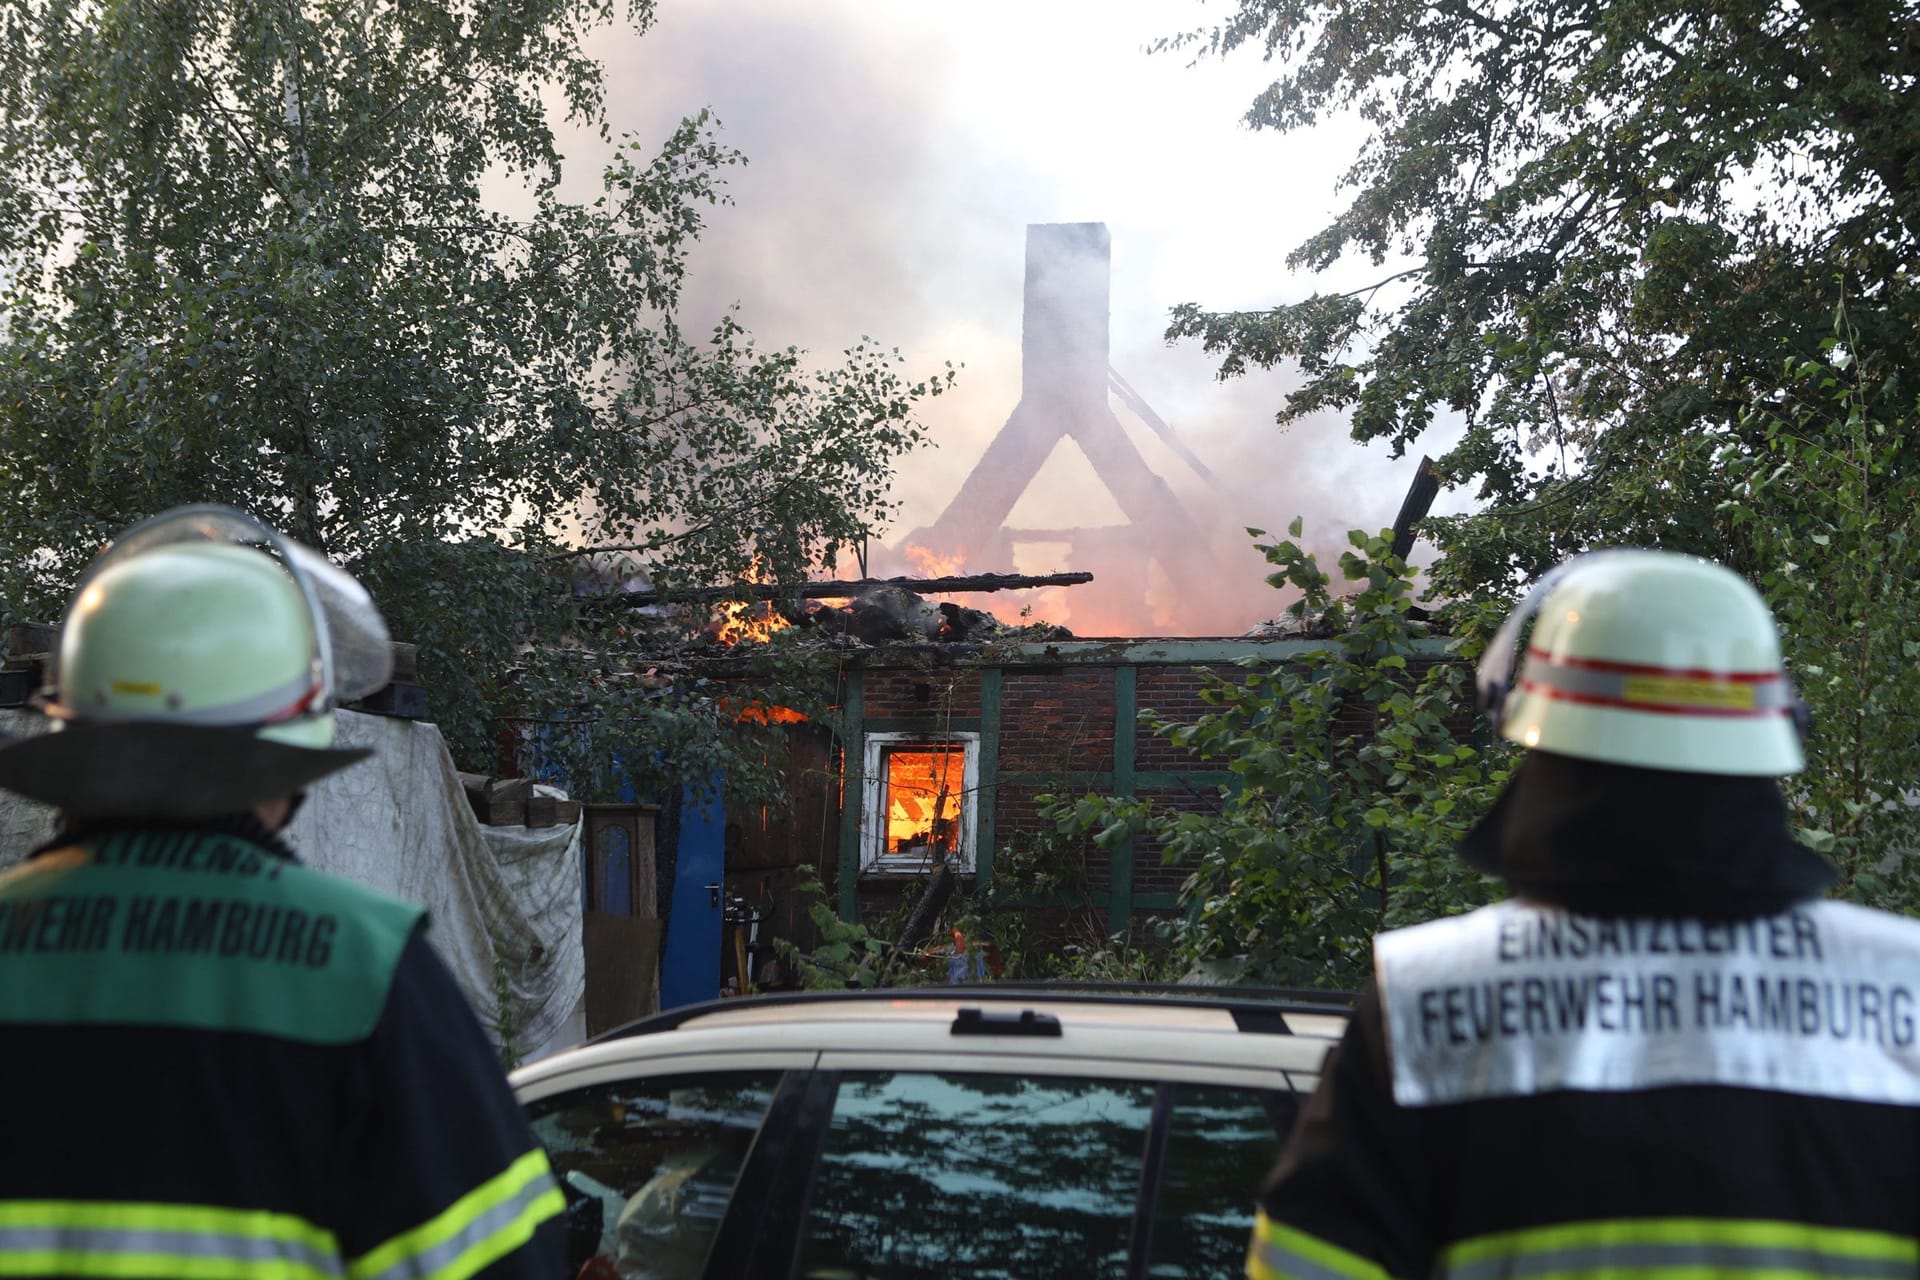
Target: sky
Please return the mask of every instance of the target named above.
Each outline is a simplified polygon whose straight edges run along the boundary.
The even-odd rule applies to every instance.
[[[1219,309],[1262,307],[1378,278],[1365,262],[1316,278],[1289,271],[1284,257],[1340,207],[1337,181],[1362,136],[1351,122],[1335,121],[1294,137],[1249,131],[1240,117],[1272,71],[1253,55],[1196,63],[1185,53],[1147,54],[1151,41],[1201,25],[1227,8],[1188,0],[974,0],[953,6],[881,0],[663,0],[650,32],[601,30],[591,46],[607,65],[610,126],[652,144],[688,113],[708,106],[748,163],[728,176],[733,206],[716,210],[692,259],[687,317],[699,322],[732,305],[760,341],[831,355],[866,335],[905,354],[909,373],[961,365],[958,386],[921,414],[937,446],[901,460],[894,494],[902,508],[885,542],[934,522],[1019,399],[1024,245],[1028,223],[1099,220],[1111,231],[1111,362],[1213,473],[1209,485],[1126,412],[1120,418],[1148,462],[1215,531],[1207,559],[1214,581],[1172,583],[1163,568],[1141,566],[1149,621],[1107,615],[1090,587],[968,601],[1007,616],[1022,604],[1081,633],[1235,634],[1280,608],[1242,525],[1279,530],[1302,514],[1312,543],[1336,547],[1348,528],[1390,525],[1418,461],[1353,443],[1335,416],[1278,428],[1272,418],[1292,380],[1284,370],[1223,384],[1195,343],[1165,344],[1169,309],[1186,300]],[[1008,520],[1023,529],[1109,524],[1125,518],[1071,442],[1056,449]],[[1075,569],[1071,546],[1045,542],[1016,547],[1017,564],[966,564],[973,571]],[[567,146],[575,177],[595,172],[593,139],[573,135]],[[907,572],[916,566],[877,550],[875,571]]]

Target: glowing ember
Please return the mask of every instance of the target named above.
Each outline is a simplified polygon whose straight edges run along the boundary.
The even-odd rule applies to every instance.
[[[956,851],[963,784],[964,748],[931,746],[923,748],[891,750],[886,757],[886,809],[888,816],[888,848],[895,853],[930,847],[946,853]]]
[[[752,702],[736,707],[728,700],[722,699],[722,707],[732,713],[734,720],[742,723],[763,724],[790,724],[807,723],[809,719],[807,715],[793,708],[756,702]]]

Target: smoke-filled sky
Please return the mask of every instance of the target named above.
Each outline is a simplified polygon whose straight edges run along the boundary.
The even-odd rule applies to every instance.
[[[1222,385],[1193,343],[1169,348],[1161,338],[1174,303],[1246,308],[1296,298],[1328,283],[1290,274],[1283,258],[1338,206],[1335,183],[1359,136],[1342,122],[1293,138],[1248,131],[1239,116],[1270,76],[1256,57],[1191,65],[1186,54],[1146,54],[1146,44],[1226,13],[1190,0],[977,0],[944,6],[889,0],[661,0],[657,26],[645,36],[603,31],[593,46],[608,64],[612,127],[654,142],[691,111],[710,106],[749,164],[728,179],[735,206],[716,211],[692,262],[691,320],[735,303],[760,341],[831,354],[866,334],[906,353],[911,371],[963,364],[958,387],[924,412],[938,446],[901,462],[896,493],[903,507],[888,541],[934,522],[1018,400],[1025,229],[1030,222],[1105,221],[1112,235],[1111,361],[1215,475],[1209,487],[1125,411],[1120,416],[1143,455],[1195,513],[1218,518],[1214,582],[1177,584],[1142,565],[1151,623],[1113,621],[1086,587],[1030,598],[1036,613],[1086,634],[1144,630],[1170,634],[1232,634],[1275,613],[1278,601],[1241,525],[1280,529],[1303,513],[1313,542],[1333,546],[1346,529],[1390,524],[1415,464],[1352,443],[1334,418],[1278,429],[1271,418],[1288,384],[1282,373]],[[1053,454],[1008,521],[1023,529],[1118,524],[1124,517],[1070,441]],[[1074,569],[1065,544],[1019,546],[1016,564],[968,564],[973,571]],[[595,173],[590,139],[574,139],[574,177]],[[1374,279],[1363,262],[1334,281],[1352,286]],[[1007,616],[1005,599],[977,598]]]

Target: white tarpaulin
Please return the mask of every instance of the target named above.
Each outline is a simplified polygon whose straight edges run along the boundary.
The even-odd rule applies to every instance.
[[[430,939],[451,968],[488,1031],[525,1062],[584,1039],[585,968],[582,941],[580,825],[541,828],[482,826],[469,807],[440,732],[431,724],[339,711],[336,745],[372,747],[375,757],[316,783],[289,832],[288,840],[305,864],[426,907],[431,917]],[[53,834],[52,815],[45,807],[0,790],[0,867],[18,860]],[[15,735],[39,731],[45,720],[32,712],[2,711],[0,731]]]

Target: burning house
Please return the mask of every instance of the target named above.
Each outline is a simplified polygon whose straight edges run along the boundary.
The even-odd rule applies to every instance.
[[[1108,362],[1108,232],[1101,223],[1030,226],[1027,238],[1021,397],[942,515],[901,540],[910,560],[949,576],[808,585],[798,594],[830,600],[801,607],[788,587],[784,605],[726,606],[714,639],[727,643],[772,626],[801,625],[836,710],[829,721],[788,724],[790,806],[752,810],[743,805],[675,826],[667,964],[673,965],[674,936],[693,937],[701,970],[683,990],[710,992],[743,969],[760,982],[768,949],[746,947],[742,937],[784,936],[807,948],[812,930],[796,886],[820,879],[842,919],[872,921],[895,908],[938,864],[977,883],[994,879],[997,853],[1043,829],[1038,795],[1092,791],[1196,810],[1215,809],[1235,776],[1143,727],[1142,711],[1188,721],[1202,714],[1207,675],[1241,676],[1241,663],[1301,661],[1325,642],[1290,634],[1155,639],[1148,566],[1178,583],[1216,581],[1211,518],[1196,513],[1148,463],[1113,408],[1116,399],[1205,485],[1213,477]],[[1108,933],[1127,933],[1141,917],[1174,910],[1187,868],[1163,865],[1158,849],[1127,845],[1087,852],[1085,908],[1100,914]],[[1125,524],[1023,528],[1007,524],[1021,496],[1062,441],[1078,447],[1127,520]],[[1071,587],[1074,618],[1093,617],[1115,639],[1085,639],[1048,626],[1013,627],[950,596],[1040,586]],[[1022,544],[1044,544],[1064,555],[1067,574],[1029,576],[959,572],[1012,566]]]

